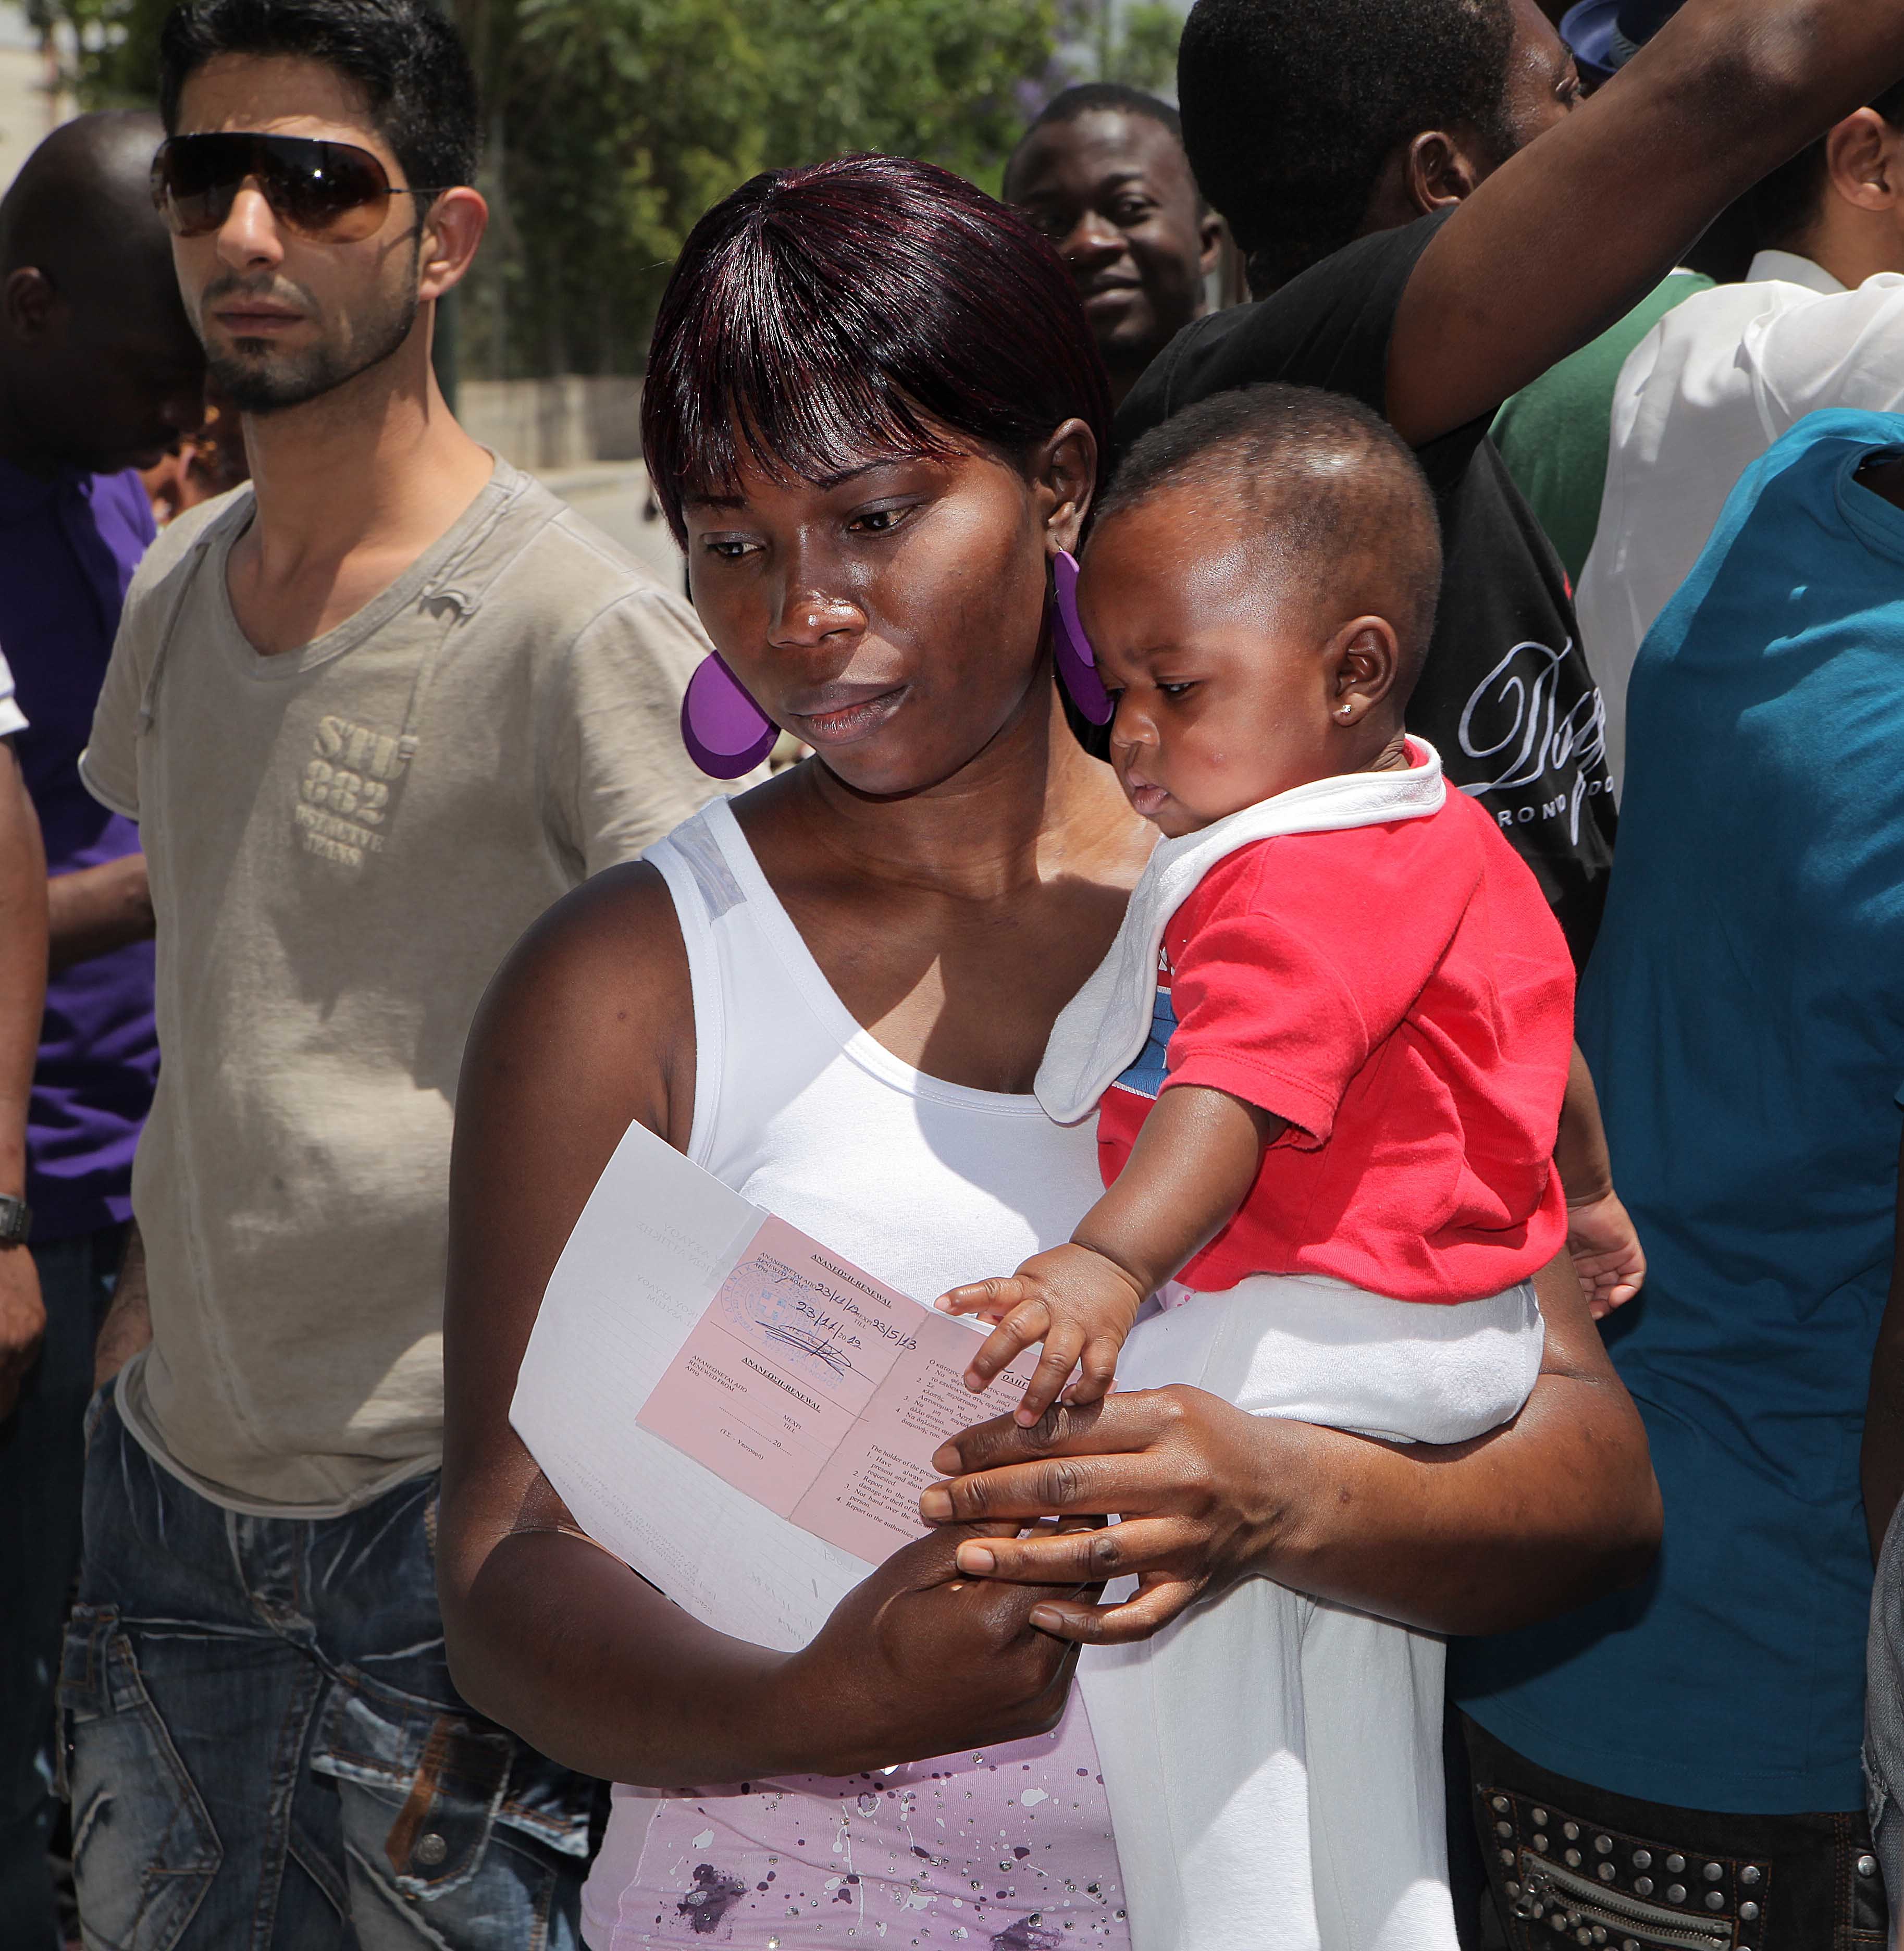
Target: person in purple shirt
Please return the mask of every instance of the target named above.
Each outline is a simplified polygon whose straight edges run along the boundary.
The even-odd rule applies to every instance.
[[[11,740],[45,840],[50,971],[28,1120],[24,1194],[45,1320],[42,1349],[9,1415],[0,1403],[0,1951],[49,1951],[59,1943],[46,1853],[52,1787],[52,1677],[79,1543],[85,1404],[92,1391],[93,1342],[115,1275],[130,1206],[132,1157],[157,1075],[150,910],[137,828],[86,794],[76,773],[131,575],[155,530],[136,467],[151,465],[203,418],[203,359],[179,301],[166,229],[149,196],[148,167],[163,132],[155,117],[114,113],[81,117],[55,132],[33,153],[0,205],[0,636],[26,724]]]

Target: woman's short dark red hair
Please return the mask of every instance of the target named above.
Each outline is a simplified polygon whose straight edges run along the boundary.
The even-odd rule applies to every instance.
[[[641,403],[644,452],[654,492],[678,539],[685,538],[684,499],[737,493],[742,444],[757,463],[820,481],[882,454],[949,452],[943,429],[1017,456],[1072,417],[1083,420],[1097,436],[1102,470],[1110,455],[1111,407],[1106,374],[1072,282],[1051,246],[1016,212],[943,168],[879,154],[759,175],[710,210],[690,235],[660,303]]]

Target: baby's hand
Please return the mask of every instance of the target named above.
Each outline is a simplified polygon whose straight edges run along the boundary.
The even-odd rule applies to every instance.
[[[1617,1194],[1610,1191],[1601,1196],[1568,1206],[1569,1250],[1593,1317],[1599,1320],[1637,1295],[1644,1284],[1646,1261],[1633,1222]]]
[[[950,1313],[974,1313],[997,1325],[969,1364],[965,1378],[968,1388],[980,1393],[1026,1347],[1042,1341],[1044,1351],[1015,1417],[1020,1426],[1030,1427],[1049,1409],[1082,1361],[1081,1378],[1065,1394],[1066,1400],[1087,1403],[1102,1398],[1114,1379],[1117,1356],[1145,1297],[1135,1281],[1112,1260],[1074,1242],[1032,1256],[1013,1277],[988,1279],[959,1287],[940,1297],[935,1306]]]

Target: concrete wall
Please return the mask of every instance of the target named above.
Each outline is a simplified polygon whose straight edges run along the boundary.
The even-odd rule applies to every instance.
[[[638,421],[641,382],[633,378],[569,376],[555,379],[508,381],[464,379],[458,388],[457,417],[469,432],[518,466],[532,470],[570,469],[600,462],[635,460],[641,453]]]

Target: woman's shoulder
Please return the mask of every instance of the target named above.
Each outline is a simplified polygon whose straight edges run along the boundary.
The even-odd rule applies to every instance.
[[[550,1091],[594,1099],[612,1096],[629,1122],[638,1119],[671,1138],[691,1119],[694,1036],[692,994],[686,951],[671,894],[659,869],[645,860],[606,868],[557,901],[521,938],[492,980],[472,1030],[464,1070],[466,1088],[473,1064],[503,1064],[545,1080]]]
[[[682,887],[695,881],[694,860],[721,850],[717,828],[737,804],[756,818],[783,797],[771,780],[727,804],[711,803],[682,824],[651,854],[684,863],[688,872],[670,876],[651,857],[600,870],[554,904],[520,938],[492,982],[470,1036],[470,1060],[532,1065],[551,1088],[645,1123],[685,1148],[693,1114],[695,1040],[693,990],[687,942],[677,902]]]
[[[613,866],[595,873],[554,903],[523,935],[504,968],[519,960],[543,980],[603,979],[619,988],[623,979],[652,976],[663,965],[679,961],[685,973],[685,955],[672,894],[660,867],[645,857]]]

